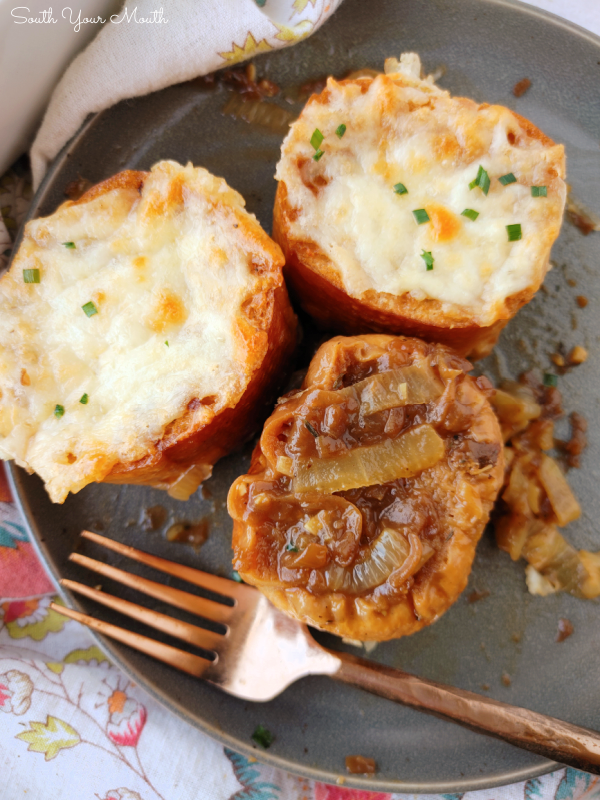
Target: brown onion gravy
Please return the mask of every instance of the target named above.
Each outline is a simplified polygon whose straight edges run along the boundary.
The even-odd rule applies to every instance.
[[[479,409],[493,390],[486,378],[471,378],[464,373],[471,365],[445,349],[410,340],[410,348],[401,339],[378,358],[346,360],[332,386],[289,393],[265,426],[261,443],[264,454],[248,475],[238,480],[238,493],[232,493],[232,514],[256,530],[256,547],[237,551],[236,571],[251,572],[290,588],[302,586],[315,595],[331,591],[336,568],[339,583],[339,568],[350,572],[371,558],[371,548],[386,527],[402,532],[412,544],[405,562],[412,560],[412,570],[399,570],[376,590],[389,597],[407,594],[416,571],[427,571],[429,558],[444,547],[453,535],[453,520],[441,513],[436,488],[421,480],[419,475],[332,493],[295,493],[291,464],[314,464],[318,459],[333,463],[338,455],[399,439],[420,426],[431,426],[444,442],[444,454],[449,470],[478,474],[494,467],[502,450],[498,442],[476,442],[471,431]],[[368,379],[416,363],[430,370],[441,388],[439,395],[426,402],[386,408],[365,416],[363,407],[349,389]],[[273,470],[268,464],[276,462],[279,468]]]
[[[168,541],[181,543],[189,545],[195,548],[201,547],[207,540],[209,533],[209,521],[206,517],[196,523],[184,522],[177,522],[170,526],[165,534]]]

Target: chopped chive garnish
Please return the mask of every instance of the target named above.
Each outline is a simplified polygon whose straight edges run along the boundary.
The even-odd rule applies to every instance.
[[[401,183],[397,183],[393,188],[394,188],[394,192],[399,195],[407,194],[408,190],[405,186],[405,185]]]
[[[317,127],[313,133],[310,140],[310,143],[314,150],[318,151],[325,137]]]
[[[273,742],[275,737],[271,732],[262,725],[258,725],[254,731],[251,737],[253,741],[265,749],[268,749]]]
[[[340,124],[336,130],[335,132],[337,136],[341,139],[344,135],[347,129],[345,124]]]
[[[467,208],[460,214],[467,217],[473,221],[475,221],[479,215],[479,214],[480,213],[475,210]]]
[[[68,249],[76,249],[76,246],[74,242],[70,241],[68,242],[64,242],[62,243],[64,247],[65,247]]]
[[[490,179],[488,173],[480,164],[477,175],[475,179],[469,183],[469,188],[472,189],[478,186],[483,192],[486,196],[488,194],[490,186]]]
[[[88,318],[96,314],[98,314],[98,310],[93,302],[89,301],[82,306],[82,308]]]
[[[81,398],[80,397],[79,403],[85,405],[88,403],[89,397],[87,393],[84,393]]]
[[[316,438],[320,435],[310,422],[306,421],[305,422],[305,426],[311,434],[312,435]]]
[[[23,269],[23,279],[24,283],[32,284],[33,283],[40,283],[40,273],[39,269]]]
[[[296,546],[290,543],[289,542],[286,546],[286,551],[295,553],[299,552],[299,548]]]
[[[500,183],[505,186],[517,182],[517,180],[513,173],[512,172],[504,175],[500,177],[499,178]]]
[[[554,374],[550,373],[545,373],[543,377],[543,382],[544,386],[549,387],[557,387],[558,381],[558,376]]]
[[[55,417],[60,418],[64,415],[65,411],[64,406],[60,405],[61,404],[56,404],[54,411],[54,413]]]
[[[522,232],[520,224],[514,224],[510,225],[507,225],[506,228],[508,235],[508,241],[510,242],[517,241],[522,239]]]
[[[419,225],[430,221],[430,217],[425,209],[417,209],[412,211],[415,220]]]
[[[426,271],[430,271],[433,270],[434,259],[431,252],[423,250],[420,255],[424,261],[426,265]]]
[[[313,160],[318,161],[319,161],[322,156],[324,155],[324,151],[320,149],[318,149],[313,156]]]
[[[164,340],[166,341],[164,342],[167,347],[169,347],[169,343],[168,340]]]
[[[531,186],[531,197],[547,197],[547,186]]]
[[[234,571],[232,573],[233,580],[237,582],[242,582],[242,579],[239,573],[240,572]]]

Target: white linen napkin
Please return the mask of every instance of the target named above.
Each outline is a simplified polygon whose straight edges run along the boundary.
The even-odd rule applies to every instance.
[[[30,153],[34,188],[38,187],[51,161],[76,131],[90,112],[98,112],[124,99],[146,94],[245,60],[257,54],[291,45],[312,34],[336,9],[343,0],[165,0],[162,8],[157,0],[138,0],[135,4],[126,2],[121,12],[112,16],[87,48],[76,57],[55,89]]]

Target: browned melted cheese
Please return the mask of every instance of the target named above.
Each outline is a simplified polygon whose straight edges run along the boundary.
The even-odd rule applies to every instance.
[[[111,190],[95,186],[78,203],[66,202],[53,215],[27,223],[23,242],[8,274],[0,282],[0,456],[41,475],[53,501],[60,502],[92,481],[104,480],[115,464],[135,462],[151,454],[167,429],[189,411],[191,401],[196,429],[241,398],[248,383],[248,337],[266,336],[249,325],[248,306],[281,284],[282,253],[244,209],[244,198],[206,170],[166,161],[158,164],[133,186],[125,173],[111,180]],[[24,270],[39,270],[39,283],[24,283]],[[95,312],[88,316],[82,307],[93,302]],[[210,473],[210,466],[199,464],[203,477]]]
[[[513,315],[505,300],[540,285],[547,269],[550,249],[559,232],[566,198],[564,150],[508,109],[451,96],[420,76],[420,61],[410,53],[399,62],[388,58],[385,76],[339,81],[330,78],[324,92],[311,98],[284,141],[276,178],[284,184],[290,209],[288,236],[292,241],[317,245],[334,269],[346,293],[359,300],[371,292],[442,302],[447,314],[466,315],[482,327]],[[489,193],[469,186],[482,166],[490,177]],[[316,160],[311,138],[316,129],[322,133],[321,157]],[[522,238],[510,241],[506,226],[521,224]],[[425,210],[430,220],[417,225],[414,210]],[[532,196],[531,186],[545,186],[546,197]],[[498,179],[512,172],[515,181],[505,185]],[[476,221],[462,215],[466,208],[478,213]],[[423,253],[433,257],[433,268],[428,270]],[[393,188],[401,183],[407,191],[399,195]],[[341,138],[336,132],[341,124],[347,126]]]

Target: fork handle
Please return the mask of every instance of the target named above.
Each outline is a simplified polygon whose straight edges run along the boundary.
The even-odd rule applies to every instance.
[[[573,725],[545,715],[422,678],[342,652],[335,652],[341,663],[339,670],[330,676],[335,679],[367,690],[378,695],[459,723],[474,730],[492,735],[518,747],[530,750],[552,760],[595,774],[600,774],[600,733]]]

